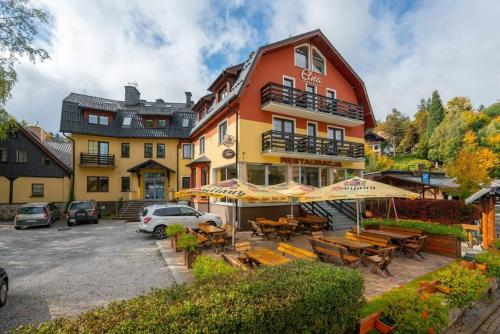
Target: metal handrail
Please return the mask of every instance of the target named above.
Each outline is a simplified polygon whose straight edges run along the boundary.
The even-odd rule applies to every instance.
[[[327,204],[336,209],[343,214],[349,218],[354,221],[356,221],[356,214],[357,214],[355,209],[343,200],[334,200],[330,201],[325,201]]]
[[[115,162],[115,156],[113,155],[96,154],[92,153],[81,153],[80,156],[80,164],[83,165],[104,166],[114,166]]]
[[[314,215],[318,215],[322,217],[327,219],[326,228],[326,229],[331,230],[333,230],[333,216],[325,209],[315,202],[304,202],[300,204],[306,208]]]
[[[362,121],[364,120],[364,114],[363,107],[355,104],[313,93],[291,87],[284,86],[276,83],[270,82],[261,88],[261,104],[264,104],[268,102],[275,102],[315,111],[327,113],[335,116],[339,116]]]

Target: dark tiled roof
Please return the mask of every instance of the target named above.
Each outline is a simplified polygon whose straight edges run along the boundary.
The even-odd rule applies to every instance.
[[[63,162],[64,164],[70,168],[72,168],[72,144],[67,142],[45,141],[43,142],[42,142],[44,146]]]
[[[131,173],[133,172],[137,172],[143,169],[147,168],[151,168],[166,169],[167,171],[175,173],[175,171],[164,165],[152,159],[150,159],[130,168],[126,171]]]
[[[194,160],[190,163],[185,166],[190,166],[199,163],[209,163],[212,161],[209,159],[204,155]]]
[[[131,106],[127,105],[122,101],[118,101],[72,93],[63,100],[62,107],[60,129],[61,132],[86,134],[102,136],[123,137],[164,138],[187,138],[194,124],[195,118],[195,113],[183,103],[172,103],[159,100],[155,102],[150,102],[142,101],[137,105]],[[83,114],[82,109],[86,108],[114,112],[115,114],[115,120],[108,125],[90,124],[83,119]],[[141,119],[141,115],[152,115],[171,116],[170,125],[166,128],[145,128]],[[123,125],[123,120],[128,117],[132,119],[129,126]],[[189,121],[187,127],[183,127],[183,121],[186,117]]]

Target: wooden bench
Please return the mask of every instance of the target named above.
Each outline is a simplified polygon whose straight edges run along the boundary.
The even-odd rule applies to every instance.
[[[388,276],[394,276],[388,271],[388,266],[392,261],[394,254],[395,247],[390,247],[386,248],[382,248],[377,250],[377,254],[372,255],[366,257],[367,262],[374,264],[371,270],[372,273],[379,274],[385,278]]]
[[[233,258],[229,256],[223,252],[220,253],[220,254],[223,259],[229,264],[232,266],[242,270],[247,270],[249,269],[248,266],[243,263],[237,259]]]
[[[311,237],[314,239],[319,239],[323,237],[324,237],[324,235],[323,231],[316,231],[311,233]]]
[[[360,257],[349,254],[348,250],[344,247],[336,244],[328,243],[315,239],[309,239],[314,252],[318,257],[321,261],[325,261],[330,258],[332,258],[343,265],[347,266],[352,267],[356,265],[361,261]]]
[[[307,250],[297,247],[291,245],[287,243],[281,242],[279,242],[277,250],[279,251],[284,255],[286,254],[296,258],[305,259],[316,259],[318,258],[316,254]]]
[[[392,244],[388,238],[384,238],[384,237],[367,234],[366,234],[362,232],[359,234],[352,232],[346,232],[345,237],[350,240],[358,241],[376,246],[375,248],[383,248],[394,247],[396,246]]]
[[[244,264],[250,264],[250,259],[246,256],[245,252],[251,249],[251,247],[250,242],[246,241],[246,242],[235,243],[235,249],[238,254],[238,260]]]

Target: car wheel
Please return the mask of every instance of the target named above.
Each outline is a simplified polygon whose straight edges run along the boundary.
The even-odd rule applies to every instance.
[[[0,307],[1,307],[6,304],[7,299],[7,295],[8,289],[7,283],[4,279],[0,284]]]
[[[53,222],[52,218],[51,220],[50,218],[49,221],[47,225],[46,226],[50,228],[52,226]]]
[[[17,230],[20,230],[21,228],[22,227],[15,226],[16,231]]]
[[[166,237],[165,230],[165,226],[158,226],[154,228],[153,232],[153,236],[158,240],[165,239]]]
[[[74,224],[74,223],[67,221],[67,226],[73,226]]]
[[[216,223],[212,221],[208,221],[207,223],[212,226],[217,227]]]
[[[97,219],[93,221],[94,224],[98,224],[99,222],[99,220]]]

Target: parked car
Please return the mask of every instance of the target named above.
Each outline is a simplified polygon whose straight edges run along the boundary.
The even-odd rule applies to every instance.
[[[49,202],[43,202],[39,203],[30,203],[23,205],[18,209],[15,217],[14,222],[15,229],[19,229],[23,227],[36,226],[52,226],[53,222],[57,221],[60,217],[60,211],[58,207],[53,203]]]
[[[5,305],[7,299],[7,295],[9,286],[9,282],[7,273],[6,272],[3,268],[0,268],[0,308]]]
[[[199,223],[207,223],[219,227],[223,224],[220,216],[208,213],[201,213],[186,205],[170,204],[155,204],[143,208],[141,213],[139,226],[137,232],[152,233],[156,239],[162,239],[166,238],[165,230],[168,225],[175,224],[181,224],[187,227],[197,229]]]
[[[97,204],[94,200],[90,200],[86,201],[73,201],[68,207],[66,214],[67,225],[72,226],[78,223],[85,222],[91,222],[97,224],[99,221],[100,216],[100,212],[99,208]]]

